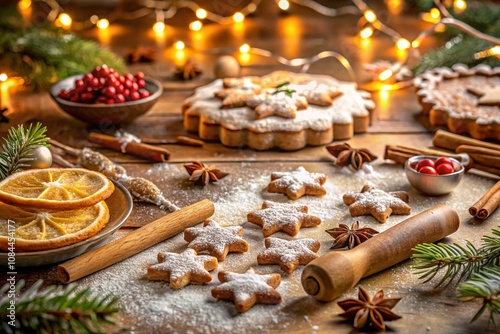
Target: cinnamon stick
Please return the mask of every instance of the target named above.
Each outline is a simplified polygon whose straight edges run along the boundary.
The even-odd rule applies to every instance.
[[[479,170],[483,171],[496,175],[500,176],[500,168],[493,167],[480,164],[476,164],[478,163],[474,164],[474,168]]]
[[[459,145],[455,150],[455,152],[460,153],[479,154],[483,155],[487,155],[495,157],[500,157],[500,148],[499,150],[483,147],[471,145]]]
[[[477,213],[476,217],[482,220],[488,218],[490,214],[496,210],[500,204],[500,190],[497,190],[488,200],[481,208]]]
[[[89,141],[96,143],[100,145],[114,150],[119,152],[128,153],[148,159],[153,161],[160,162],[164,162],[169,159],[171,152],[164,148],[150,145],[133,141],[126,142],[123,138],[118,138],[98,133],[92,132],[88,135]]]
[[[159,139],[155,138],[143,137],[140,138],[143,143],[155,145],[160,144],[166,144],[183,145],[197,147],[202,147],[205,143],[201,140],[185,136],[178,136],[174,139]]]
[[[134,231],[122,238],[79,256],[62,264],[57,267],[57,274],[60,281],[64,283],[68,283],[96,272],[134,255],[181,232],[185,229],[194,225],[210,217],[214,212],[214,205],[210,200],[205,199],[169,214]]]
[[[475,139],[467,137],[452,133],[442,130],[437,130],[432,140],[433,146],[453,151],[455,151],[459,145],[470,145],[472,146],[488,148],[493,150],[500,151],[500,145],[492,143],[485,142]]]
[[[483,218],[478,217],[479,211],[484,208],[486,204],[494,195],[499,194],[500,194],[500,181],[499,181],[491,188],[475,203],[469,208],[469,213],[473,216],[483,219]],[[487,206],[486,210],[490,212],[491,213],[492,204],[494,204],[495,203],[491,203]],[[485,215],[484,211],[482,215]],[[497,205],[498,207],[498,202]]]
[[[430,149],[421,149],[410,147],[398,145],[386,145],[384,155],[384,159],[392,160],[399,164],[404,165],[405,162],[410,158],[417,155],[424,155],[445,156],[452,157],[463,163],[466,170],[470,168],[472,162],[466,154],[457,154],[449,152],[441,151]]]

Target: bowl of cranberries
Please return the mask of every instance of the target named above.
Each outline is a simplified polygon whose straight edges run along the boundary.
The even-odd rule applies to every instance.
[[[128,123],[147,112],[156,102],[162,93],[162,84],[155,80],[145,77],[142,72],[121,74],[106,65],[95,67],[91,72],[66,78],[54,84],[50,90],[50,95],[63,110],[76,118],[86,122],[103,126],[114,124]]]
[[[457,160],[453,158],[444,156],[414,156],[407,160],[404,167],[408,180],[412,186],[424,194],[434,196],[444,195],[450,193],[460,183],[465,171],[464,166]]]

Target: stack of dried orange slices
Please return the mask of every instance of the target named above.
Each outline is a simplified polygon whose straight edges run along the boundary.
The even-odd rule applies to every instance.
[[[10,175],[0,183],[0,249],[7,250],[10,233],[14,232],[15,240],[15,248],[18,252],[47,250],[67,246],[86,239],[98,233],[107,223],[109,219],[109,211],[105,201],[114,191],[114,184],[101,173],[79,168],[50,168],[27,170]]]

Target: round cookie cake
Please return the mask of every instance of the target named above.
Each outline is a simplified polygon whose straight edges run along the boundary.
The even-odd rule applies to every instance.
[[[423,115],[428,115],[430,123],[434,126],[447,126],[451,132],[469,134],[474,138],[481,140],[490,139],[500,141],[500,67],[491,68],[487,65],[479,65],[470,69],[461,63],[448,68],[437,68],[426,72],[415,78],[414,82],[422,109]]]
[[[354,134],[366,132],[370,121],[370,111],[376,108],[369,92],[358,90],[356,83],[339,81],[329,76],[306,74],[299,74],[283,71],[276,71],[262,77],[249,77],[218,79],[208,85],[197,88],[192,96],[186,99],[183,104],[183,122],[187,131],[198,133],[202,140],[219,140],[224,145],[232,147],[246,146],[258,150],[266,150],[274,148],[285,150],[297,150],[309,145],[314,146],[327,144],[334,140],[350,139]]]

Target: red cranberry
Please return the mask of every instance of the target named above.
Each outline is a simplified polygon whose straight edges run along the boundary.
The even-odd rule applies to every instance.
[[[130,101],[135,101],[140,99],[141,98],[139,92],[135,91],[133,92],[131,92],[129,98]]]
[[[451,164],[443,163],[436,167],[436,170],[439,175],[444,175],[449,174],[454,172],[454,169],[452,165]]]
[[[141,79],[144,79],[145,77],[144,73],[142,72],[138,72],[135,74],[135,79],[136,77],[137,81]]]
[[[429,166],[434,168],[434,164],[433,160],[429,159],[425,158],[427,159],[423,159],[418,162],[416,170],[420,172],[420,170],[422,167]]]
[[[437,175],[438,175],[436,171],[433,167],[429,166],[424,166],[417,171],[424,174]]]
[[[147,90],[141,89],[140,91],[139,89],[139,93],[141,98],[142,99],[146,98],[150,96],[150,94]]]
[[[442,156],[438,158],[434,161],[435,167],[436,167],[442,164],[447,164],[453,166],[453,163],[451,159],[447,157],[443,156]]]

